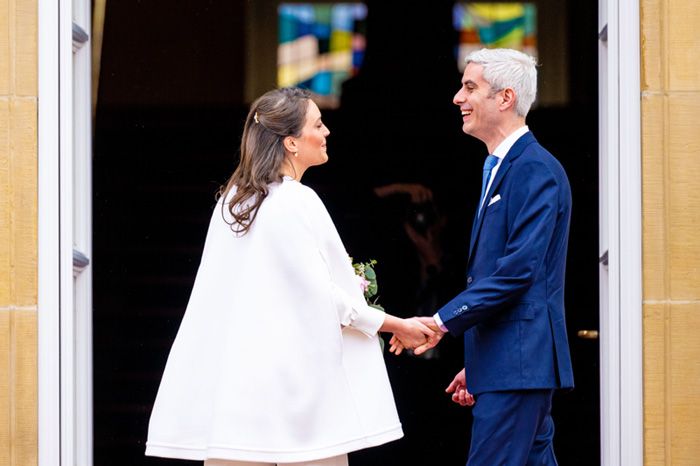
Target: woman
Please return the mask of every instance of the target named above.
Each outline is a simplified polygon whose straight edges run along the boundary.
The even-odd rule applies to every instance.
[[[314,192],[299,182],[307,168],[327,162],[326,138],[330,133],[321,120],[321,112],[305,90],[283,89],[268,92],[253,104],[244,126],[240,163],[222,193],[212,216],[199,270],[188,306],[169,357],[151,417],[146,455],[202,460],[206,466],[277,464],[320,465],[347,465],[347,452],[396,440],[402,435],[377,335],[378,330],[393,332],[405,347],[416,347],[435,334],[416,320],[399,319],[367,306],[346,252],[325,207]]]

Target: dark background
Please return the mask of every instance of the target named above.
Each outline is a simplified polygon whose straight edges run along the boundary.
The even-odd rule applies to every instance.
[[[107,3],[94,139],[94,437],[95,465],[184,465],[188,462],[143,457],[148,419],[162,371],[191,290],[216,192],[235,166],[243,119],[246,113],[244,61],[246,2],[239,0],[122,0]],[[325,202],[349,251],[356,259],[377,259],[382,304],[394,315],[430,314],[462,288],[471,220],[479,195],[485,146],[461,132],[461,119],[452,99],[460,80],[453,52],[457,38],[452,26],[452,1],[406,2],[369,0],[368,47],[361,74],[345,83],[340,109],[322,111],[329,130],[329,163],[306,173],[304,183],[314,188]],[[558,12],[538,11],[543,17],[565,18],[568,31],[560,52],[568,56],[569,105],[534,108],[527,122],[540,142],[561,160],[570,178],[574,202],[567,274],[567,317],[577,388],[555,396],[556,447],[560,465],[599,465],[598,342],[576,338],[578,329],[598,329],[597,69],[597,6],[566,0]],[[466,463],[471,412],[450,402],[443,389],[461,368],[461,340],[447,336],[429,358],[385,356],[405,434],[400,441],[350,455],[352,465],[460,465]],[[445,223],[438,240],[442,252],[441,269],[424,279],[417,252],[402,226],[426,208],[430,219]],[[378,199],[374,187],[397,182],[421,184],[433,190],[434,205],[413,205],[406,196]],[[407,27],[405,33],[395,30],[397,13]]]

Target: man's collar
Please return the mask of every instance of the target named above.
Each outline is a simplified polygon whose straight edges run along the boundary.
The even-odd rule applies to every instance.
[[[524,125],[513,132],[508,136],[498,145],[494,151],[493,155],[497,157],[502,160],[508,153],[517,140],[529,131],[528,125]]]

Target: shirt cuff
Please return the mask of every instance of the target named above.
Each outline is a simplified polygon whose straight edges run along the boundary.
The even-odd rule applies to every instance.
[[[435,321],[438,327],[445,333],[449,332],[448,331],[447,327],[444,324],[442,320],[439,315],[439,313],[435,313],[433,316],[433,318]]]

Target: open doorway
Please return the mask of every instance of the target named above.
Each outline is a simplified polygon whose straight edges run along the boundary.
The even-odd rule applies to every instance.
[[[147,421],[165,361],[189,296],[216,191],[233,169],[243,119],[252,83],[265,90],[275,84],[273,77],[250,74],[250,50],[269,55],[277,37],[254,41],[265,28],[274,32],[275,16],[261,22],[260,15],[276,14],[276,2],[216,0],[177,2],[128,0],[107,4],[94,143],[94,462],[99,465],[186,464],[143,457]],[[484,146],[461,133],[457,110],[451,102],[460,80],[454,50],[459,37],[453,26],[453,1],[412,2],[372,1],[367,3],[367,50],[359,75],[344,84],[338,108],[322,110],[332,134],[329,143],[330,163],[307,173],[304,182],[316,190],[328,206],[349,251],[357,258],[378,258],[383,304],[393,313],[406,316],[429,312],[462,287],[468,242],[468,229],[478,196]],[[567,318],[577,389],[555,397],[556,446],[561,465],[599,464],[598,343],[578,331],[598,329],[598,189],[597,6],[570,1],[537,1],[541,71],[540,101],[527,120],[540,142],[560,159],[570,176],[574,203],[567,275]],[[469,444],[470,412],[452,405],[442,392],[461,365],[461,342],[447,337],[431,358],[387,355],[386,359],[406,437],[389,445],[352,455],[352,464],[463,464]],[[418,216],[443,224],[438,276],[423,267],[402,225]],[[375,188],[405,182],[430,188],[436,202],[426,210],[402,195],[379,197]]]

